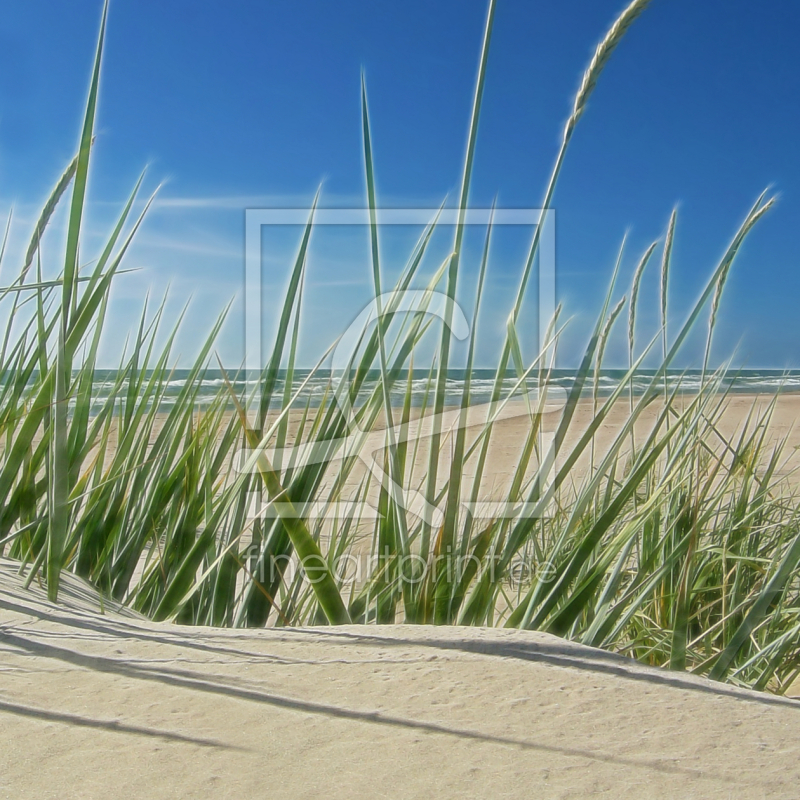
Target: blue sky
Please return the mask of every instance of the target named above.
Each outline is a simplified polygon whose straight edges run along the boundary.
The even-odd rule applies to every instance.
[[[380,201],[389,206],[435,206],[457,190],[486,7],[485,0],[386,1],[374,0],[169,0],[111,0],[84,255],[88,260],[143,167],[148,166],[147,188],[166,183],[127,263],[142,271],[118,279],[106,352],[109,363],[137,316],[148,289],[157,297],[171,285],[170,314],[192,298],[179,349],[188,356],[228,299],[235,302],[219,348],[226,364],[242,360],[241,304],[245,207],[306,205],[323,181],[322,206],[360,206],[364,197],[359,100],[360,69],[366,69]],[[800,69],[795,58],[800,3],[729,0],[654,0],[614,55],[573,138],[553,205],[556,210],[558,295],[573,321],[564,340],[562,364],[572,363],[597,310],[622,236],[631,229],[620,293],[625,291],[637,256],[664,231],[672,206],[680,205],[670,303],[676,321],[684,314],[756,196],[770,183],[781,195],[778,207],[758,226],[736,263],[724,295],[715,354],[754,367],[800,367],[800,241],[794,233],[800,211]],[[622,5],[618,0],[499,0],[479,136],[471,205],[538,206],[575,90],[592,51]],[[30,0],[5,6],[0,21],[0,211],[15,205],[12,247],[23,248],[39,207],[75,150],[100,14],[100,0]],[[308,364],[357,314],[371,294],[365,229],[316,241],[309,267],[302,354]],[[514,232],[497,236],[481,324],[480,364],[494,363],[526,243]],[[284,231],[265,237],[265,309],[268,327],[298,232]],[[655,331],[656,269],[652,267],[642,288],[641,337]],[[470,306],[479,236],[465,250],[461,298]],[[389,276],[400,270],[404,241],[386,241],[385,262]],[[43,255],[52,272],[58,270],[57,228]],[[532,337],[535,303],[528,304],[524,320]],[[432,255],[447,251],[446,232]],[[611,347],[611,357],[621,357],[621,340]]]

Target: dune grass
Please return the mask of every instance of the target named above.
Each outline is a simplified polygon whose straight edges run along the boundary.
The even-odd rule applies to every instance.
[[[291,625],[354,622],[498,625],[543,630],[659,664],[781,692],[800,670],[800,524],[799,506],[777,474],[783,447],[768,447],[766,432],[775,403],[754,409],[735,440],[722,438],[718,424],[728,399],[722,387],[725,370],[709,368],[709,351],[722,290],[741,244],[774,200],[762,194],[750,209],[683,325],[667,336],[667,291],[676,215],[671,216],[665,238],[642,254],[627,299],[616,300],[619,262],[552,436],[546,436],[541,421],[562,328],[557,310],[541,352],[531,363],[523,362],[517,327],[540,240],[536,229],[510,312],[488,416],[475,437],[468,438],[464,424],[442,431],[454,304],[445,307],[422,410],[413,410],[411,384],[422,338],[438,333],[428,312],[441,293],[453,301],[459,281],[464,225],[495,6],[489,3],[462,177],[452,253],[432,276],[419,273],[439,217],[425,229],[392,292],[385,291],[375,213],[371,217],[371,269],[380,319],[364,331],[342,381],[333,376],[319,405],[302,404],[294,379],[308,245],[314,231],[315,199],[289,278],[276,337],[254,398],[238,392],[233,374],[201,412],[198,407],[224,314],[215,323],[175,401],[166,406],[177,326],[164,331],[163,306],[143,309],[139,326],[107,387],[97,381],[97,357],[113,280],[152,199],[132,218],[142,180],[136,184],[91,271],[78,268],[105,24],[103,19],[78,154],[57,184],[37,223],[19,276],[0,292],[7,324],[0,352],[0,553],[20,560],[29,580],[44,580],[55,602],[62,569],[82,575],[105,593],[158,620],[229,626]],[[511,512],[488,519],[473,513],[503,404],[528,399],[525,441],[504,501]],[[541,205],[549,208],[569,143],[605,63],[648,0],[634,0],[599,45],[579,89]],[[665,380],[690,332],[705,317],[709,321],[702,387],[687,399],[679,382]],[[660,247],[661,330],[653,342],[636,341],[636,318],[640,279]],[[605,343],[627,307],[629,372],[608,397],[597,392]],[[70,191],[68,231],[60,277],[43,281],[39,243],[55,208]],[[347,491],[359,459],[348,406],[364,432],[382,430],[383,480],[368,471]],[[362,82],[362,120],[368,208],[377,209],[366,85]],[[375,569],[355,584],[337,570],[338,559],[361,548],[374,558]],[[463,422],[472,404],[470,376],[478,333],[471,326],[466,375],[455,417]],[[613,409],[625,406],[626,419],[607,448],[596,448],[596,435]],[[658,369],[646,391],[634,394],[632,381],[646,353],[660,353]],[[491,224],[486,234],[472,319],[477,320],[490,259]],[[592,395],[593,421],[572,438],[581,396]],[[658,421],[646,436],[635,437],[634,424],[655,407]],[[378,519],[369,518],[361,500],[377,495]],[[262,496],[267,513],[252,516],[253,494]],[[256,425],[246,417],[253,400],[262,413]],[[403,292],[417,290],[414,308],[403,306]],[[504,392],[504,376],[516,375],[515,392]],[[415,423],[417,413],[432,418],[429,430]],[[523,580],[513,579],[519,563],[529,565]],[[248,459],[244,469],[232,468],[242,450]],[[402,391],[403,404],[393,407],[392,391]],[[471,464],[475,477],[466,480],[463,464]],[[427,465],[420,471],[418,455],[427,452]],[[329,513],[305,513],[313,503]],[[422,504],[412,512],[411,489]],[[589,470],[576,468],[589,456]]]

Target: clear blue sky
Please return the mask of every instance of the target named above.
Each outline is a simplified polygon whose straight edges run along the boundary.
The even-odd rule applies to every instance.
[[[189,355],[214,314],[242,288],[244,207],[307,204],[323,180],[323,205],[359,205],[364,196],[359,109],[360,69],[367,74],[380,198],[388,205],[436,205],[458,185],[486,5],[485,0],[269,0],[111,0],[87,238],[82,254],[87,260],[142,168],[149,165],[147,186],[168,181],[127,265],[144,269],[118,281],[108,354],[121,342],[149,286],[156,296],[170,283],[175,309],[194,296],[180,348]],[[720,357],[738,348],[738,361],[749,366],[800,367],[800,240],[795,233],[800,210],[800,69],[796,54],[800,3],[783,0],[654,0],[615,54],[575,135],[556,196],[559,298],[575,321],[565,342],[564,363],[570,362],[594,315],[622,235],[631,228],[623,288],[640,252],[663,232],[673,205],[680,206],[671,299],[676,320],[687,309],[755,197],[770,183],[782,194],[779,205],[756,229],[734,269],[724,297],[716,353]],[[595,45],[622,6],[620,0],[499,0],[478,143],[472,204],[538,206],[575,89]],[[76,146],[101,9],[100,0],[30,0],[3,6],[0,25],[0,210],[15,205],[14,245],[23,247],[36,213]],[[319,245],[310,264],[303,353],[306,363],[348,324],[370,294],[366,248],[343,240],[340,253]],[[479,361],[492,364],[520,268],[521,242],[499,243],[491,265]],[[278,242],[265,264],[268,309],[285,277],[286,242]],[[225,362],[238,363],[243,355],[238,300],[220,346]],[[642,337],[653,330],[656,295],[655,267],[643,286]],[[463,298],[468,300],[475,266],[473,251],[465,252]],[[44,257],[54,272],[59,264],[53,242]],[[393,249],[386,255],[389,273],[401,266]]]

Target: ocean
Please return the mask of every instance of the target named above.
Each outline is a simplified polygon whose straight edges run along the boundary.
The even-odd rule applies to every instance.
[[[729,372],[722,381],[722,387],[732,393],[747,394],[764,394],[800,392],[800,370],[742,370]],[[318,370],[301,390],[295,402],[298,407],[318,407],[327,391],[329,398],[333,387],[330,370]],[[173,370],[166,379],[159,405],[167,411],[184,392],[190,370]],[[496,371],[488,369],[476,369],[472,371],[471,402],[477,404],[490,401]],[[225,379],[220,370],[208,369],[194,403],[201,406],[211,402],[225,386]],[[676,371],[668,372],[667,383],[670,389],[680,384],[680,392],[691,393],[698,391],[702,378],[700,370]],[[95,377],[95,406],[99,408],[115,388],[117,373],[112,370],[97,370]],[[446,405],[460,404],[465,378],[465,370],[450,370],[447,378]],[[604,369],[599,374],[598,393],[601,398],[612,393],[627,373],[623,369]],[[416,369],[412,377],[412,406],[422,406],[429,384],[429,371]],[[575,370],[557,369],[551,375],[551,385],[569,392],[575,381]],[[235,391],[240,396],[253,390],[257,383],[231,371],[227,374]],[[633,380],[634,394],[641,394],[652,381],[655,370],[639,370]],[[398,379],[391,393],[393,406],[402,406],[406,390],[408,375],[405,371]],[[356,405],[363,401],[375,389],[378,373],[372,370],[365,380]],[[273,406],[279,405],[285,386],[285,373],[279,373],[273,396]],[[296,370],[292,389],[295,393],[309,377],[309,370]],[[517,377],[509,371],[503,379],[504,397],[517,383]],[[584,396],[591,396],[594,389],[594,375],[592,371],[583,390]],[[528,390],[537,389],[537,377],[533,374],[528,380]],[[127,381],[123,381],[116,391],[123,398],[127,389]],[[657,382],[658,391],[663,391],[663,378]],[[431,386],[427,403],[431,404],[433,390]]]

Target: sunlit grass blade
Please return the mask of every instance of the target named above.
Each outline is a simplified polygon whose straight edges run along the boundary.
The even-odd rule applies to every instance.
[[[440,417],[444,408],[453,322],[453,306],[456,296],[459,268],[464,232],[464,223],[467,211],[481,109],[496,6],[495,0],[490,0],[487,16],[468,132],[467,143],[458,201],[458,212],[453,249],[447,275],[446,294],[449,300],[442,323],[441,337],[438,345],[437,358],[438,364],[433,404],[433,419],[425,493],[427,501],[431,503],[437,492],[437,483],[441,434]],[[432,520],[424,519],[421,543],[422,558],[427,558]]]

